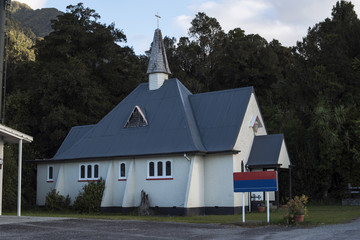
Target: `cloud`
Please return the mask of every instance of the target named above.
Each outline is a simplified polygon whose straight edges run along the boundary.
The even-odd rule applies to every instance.
[[[182,15],[175,17],[175,25],[177,25],[179,27],[180,31],[178,34],[183,36],[187,35],[187,30],[190,28],[191,24],[190,25],[192,18],[191,16]]]
[[[205,12],[208,16],[216,18],[222,27],[226,32],[238,27],[245,30],[246,34],[258,34],[269,41],[276,39],[286,46],[294,46],[296,42],[301,40],[307,33],[307,29],[312,26],[328,17],[331,17],[331,10],[338,0],[303,0],[301,1],[291,0],[220,0],[214,1],[201,1],[197,4],[188,6],[191,15],[181,15],[176,18],[177,25],[183,29],[186,33],[191,21],[197,12]],[[355,11],[360,5],[360,0],[351,1],[355,6]]]
[[[18,0],[16,1],[24,3],[26,4],[32,8],[33,9],[37,9],[45,7],[45,5],[47,1],[48,0]]]

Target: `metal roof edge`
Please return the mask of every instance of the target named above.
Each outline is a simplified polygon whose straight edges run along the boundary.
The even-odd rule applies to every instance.
[[[144,158],[148,157],[167,156],[172,156],[176,155],[183,156],[185,152],[187,154],[191,154],[206,155],[207,153],[208,152],[198,151],[180,151],[182,152],[164,153],[145,154],[137,155],[131,155],[115,156],[97,157],[83,158],[63,159],[44,159],[26,160],[26,162],[33,163],[49,163],[71,161],[76,161],[87,160],[91,161],[96,160],[112,160],[116,159],[133,158]]]
[[[2,132],[13,138],[15,138],[19,140],[24,140],[26,142],[31,143],[33,141],[33,137],[31,136],[16,130],[6,126],[2,124],[0,124],[0,132]]]

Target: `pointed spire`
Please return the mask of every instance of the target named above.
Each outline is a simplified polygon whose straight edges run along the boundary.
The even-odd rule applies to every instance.
[[[147,74],[149,74],[149,86],[150,90],[154,90],[160,88],[165,80],[168,79],[168,75],[171,74],[167,59],[161,31],[158,27],[155,31],[154,38],[152,44],[150,58],[148,67]]]

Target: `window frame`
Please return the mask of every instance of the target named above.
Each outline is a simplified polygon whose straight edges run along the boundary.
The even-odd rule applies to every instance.
[[[47,168],[47,182],[54,182],[54,166],[52,165],[48,165]],[[52,178],[50,178],[50,173],[49,175],[50,171],[50,168],[52,168]]]
[[[168,159],[164,160],[148,160],[147,163],[147,176],[146,180],[173,180],[173,164],[171,159]],[[154,175],[152,176],[150,175],[151,163],[152,163]],[[170,174],[167,174],[167,170],[168,170],[167,166],[168,161],[170,164]],[[162,173],[160,175],[158,171],[160,168],[162,171]]]
[[[127,179],[127,175],[126,162],[119,162],[119,166],[118,168],[119,172],[118,181],[126,181]],[[122,176],[122,165],[124,165],[124,176]]]
[[[82,182],[97,181],[100,179],[100,164],[98,163],[82,163],[80,164],[79,165],[79,175],[78,182]],[[83,178],[81,174],[82,172],[82,166],[84,166],[84,176]],[[97,177],[95,177],[96,174],[95,170],[95,166],[97,166]],[[89,171],[90,168],[90,173]]]

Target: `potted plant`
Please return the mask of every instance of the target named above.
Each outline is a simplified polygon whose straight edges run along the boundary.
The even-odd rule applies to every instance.
[[[264,201],[260,201],[257,206],[259,212],[265,212],[265,208],[266,209]]]
[[[292,222],[302,222],[304,221],[304,217],[307,213],[307,209],[306,205],[308,201],[308,197],[303,194],[302,196],[296,196],[287,203],[287,207],[288,211],[287,216],[289,221],[290,220]]]

